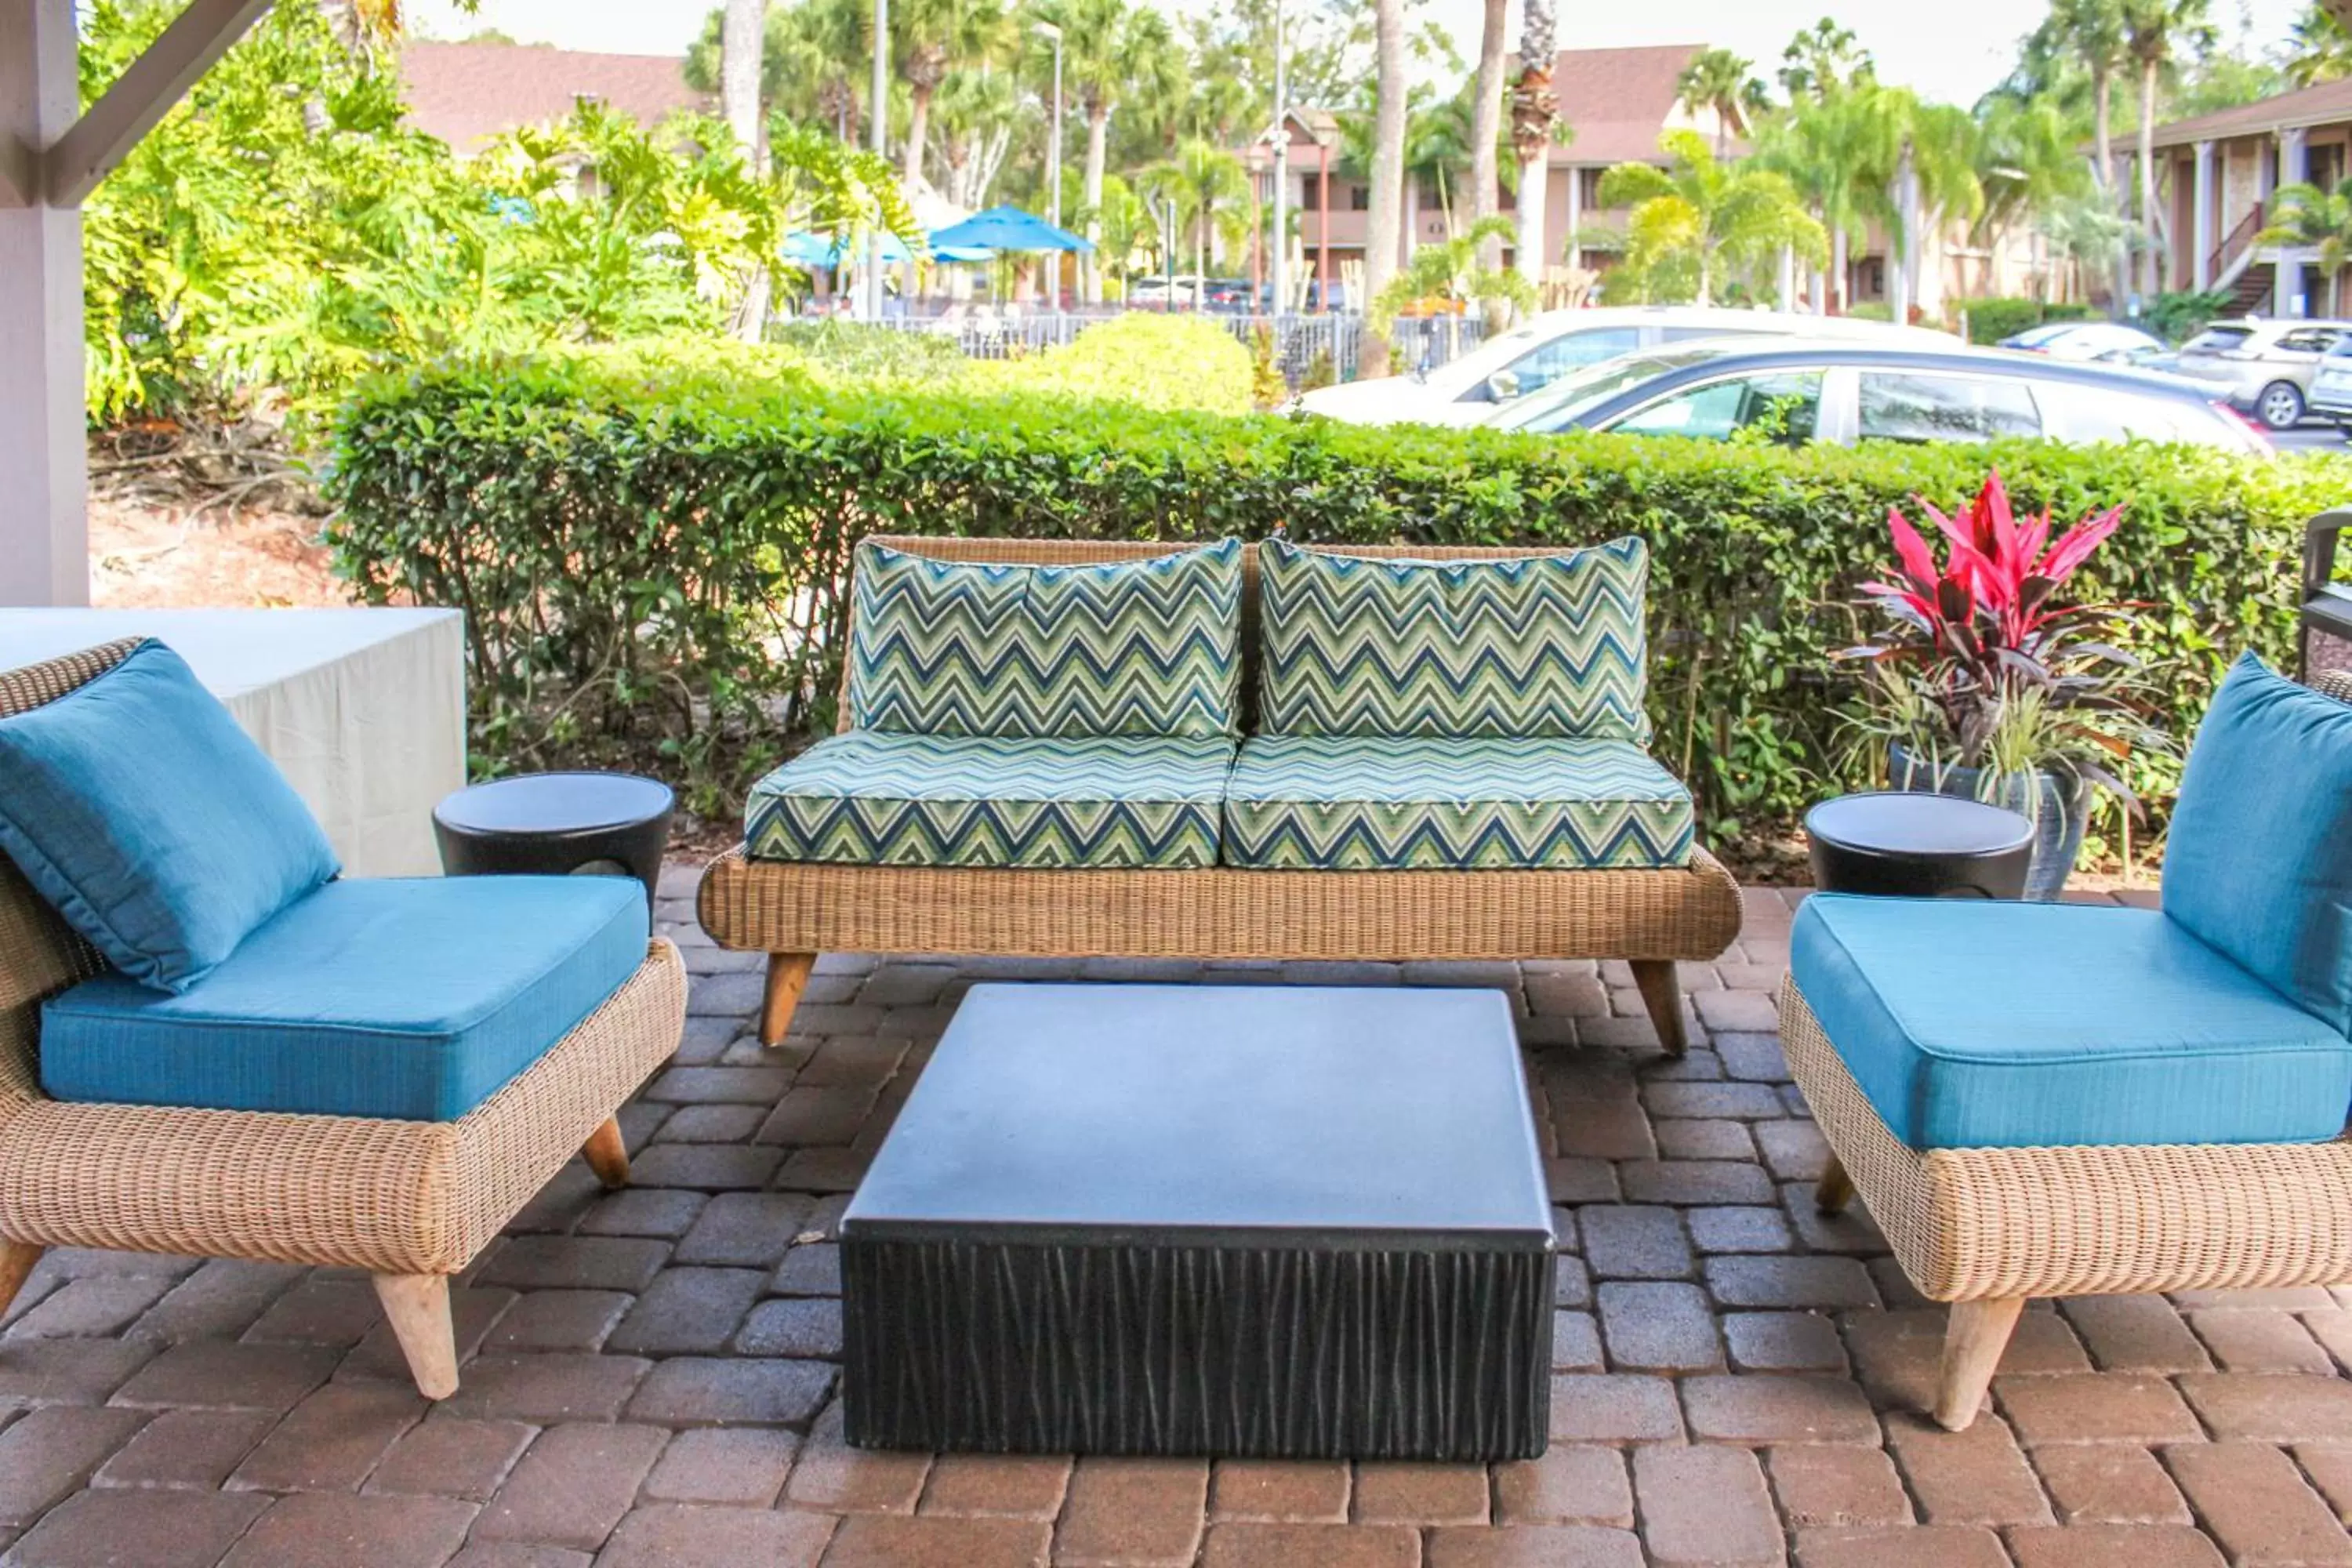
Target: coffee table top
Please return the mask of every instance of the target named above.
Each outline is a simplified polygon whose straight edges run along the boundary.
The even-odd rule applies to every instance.
[[[1549,1246],[1550,1209],[1509,1007],[1498,991],[1398,988],[984,984],[968,993],[841,1222],[845,1237],[1019,1237],[1045,1243],[1134,1239],[1189,1246],[1208,1238],[1277,1246],[1373,1245],[1391,1235],[1418,1248]]]

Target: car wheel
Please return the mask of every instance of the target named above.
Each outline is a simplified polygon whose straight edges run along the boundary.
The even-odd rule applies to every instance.
[[[2300,391],[2291,383],[2282,381],[2271,384],[2263,388],[2255,402],[2255,413],[2264,425],[2273,430],[2290,429],[2301,421],[2305,411],[2305,400]]]

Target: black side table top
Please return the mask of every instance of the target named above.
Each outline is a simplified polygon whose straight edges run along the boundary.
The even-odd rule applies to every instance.
[[[671,789],[658,781],[627,773],[583,771],[524,774],[478,784],[451,794],[436,807],[436,820],[454,832],[468,835],[560,837],[635,826],[669,813],[675,802]]]
[[[1962,797],[1920,792],[1886,792],[1852,794],[1814,805],[1804,821],[1808,836],[1849,848],[1904,857],[1972,858],[2012,852],[2032,841],[2034,825],[2015,812]]]
[[[1496,991],[1254,986],[983,984],[968,993],[840,1224],[844,1240],[936,1238],[1268,1246],[1373,1245],[1389,1237],[1419,1247],[1549,1247],[1551,1212],[1508,1004]]]

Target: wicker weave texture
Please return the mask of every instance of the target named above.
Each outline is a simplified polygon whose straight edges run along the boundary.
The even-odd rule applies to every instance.
[[[2310,684],[2323,694],[2348,702],[2352,702],[2352,670],[2327,670],[2316,673],[2312,679]]]
[[[1736,884],[1717,861],[1697,851],[1689,868],[1667,870],[1299,872],[1231,869],[1107,871],[879,867],[746,860],[738,849],[712,862],[698,895],[701,921],[716,941],[730,947],[773,952],[859,952],[1203,958],[1359,959],[1587,957],[1708,960],[1737,937],[1741,910]]]
[[[2294,1286],[2352,1280],[2352,1142],[1939,1150],[1918,1152],[1900,1143],[1875,1112],[1791,981],[1783,984],[1780,1032],[1789,1066],[1830,1145],[1917,1289],[1936,1300]]]

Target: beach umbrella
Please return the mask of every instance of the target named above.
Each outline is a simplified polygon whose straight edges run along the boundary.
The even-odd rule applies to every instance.
[[[930,238],[935,255],[941,247],[976,247],[993,251],[1028,252],[1093,251],[1095,246],[1081,237],[1054,226],[1030,213],[1012,205],[1002,205],[986,210],[960,223],[934,231]]]
[[[797,231],[787,235],[779,246],[782,259],[798,266],[829,268],[864,260],[866,247],[865,239],[806,231]],[[880,233],[882,261],[886,264],[902,263],[913,258],[905,245],[887,230]]]

